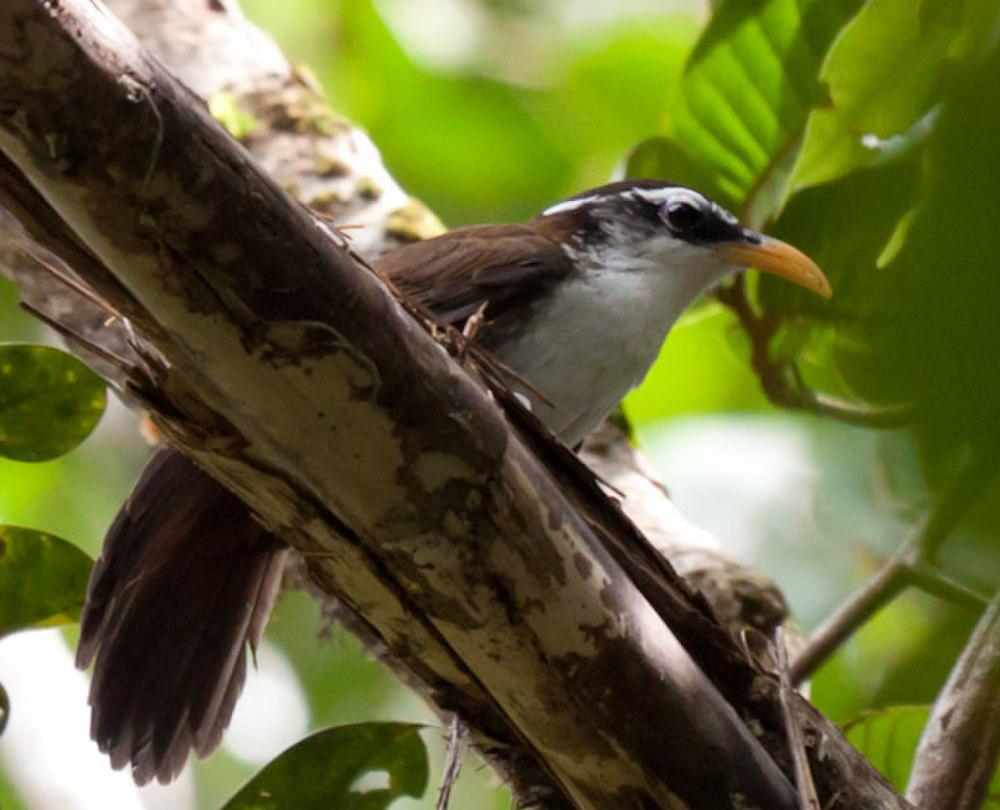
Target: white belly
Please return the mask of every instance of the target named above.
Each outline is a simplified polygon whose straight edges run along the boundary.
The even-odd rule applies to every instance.
[[[642,289],[645,280],[636,273],[635,286],[617,290],[620,294],[609,298],[606,287],[597,280],[579,280],[568,283],[532,320],[532,326],[505,345],[501,359],[549,398],[554,404],[545,403],[528,391],[522,391],[531,401],[532,411],[571,448],[584,438],[606,418],[630,390],[640,383],[655,360],[676,315],[660,291]]]

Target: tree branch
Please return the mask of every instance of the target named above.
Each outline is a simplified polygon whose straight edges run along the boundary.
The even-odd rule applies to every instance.
[[[904,576],[905,558],[909,548],[908,544],[879,569],[863,587],[843,604],[815,630],[805,647],[794,660],[791,670],[791,681],[797,685],[804,681],[858,629],[887,604],[897,597],[907,587]]]
[[[915,806],[922,808],[948,808],[952,810],[979,810],[983,805],[990,781],[1000,757],[1000,596],[997,596],[981,619],[937,700],[918,747],[906,792]]]
[[[820,810],[821,805],[817,796],[801,727],[793,710],[794,691],[789,672],[786,642],[783,629],[779,627],[775,634],[773,645],[774,655],[779,673],[782,706],[795,774],[795,784],[799,794],[800,810]]]
[[[848,600],[814,632],[806,646],[796,658],[791,669],[793,683],[801,683],[847,639],[876,613],[912,584],[934,595],[976,610],[980,608],[983,602],[974,592],[939,575],[933,569],[941,546],[992,477],[996,464],[991,453],[976,451],[964,464],[913,533],[862,588]]]
[[[765,394],[773,405],[785,409],[802,411],[863,427],[891,429],[905,426],[912,418],[912,407],[908,404],[878,406],[851,401],[812,390],[805,383],[795,363],[776,363],[771,357],[771,342],[781,325],[779,320],[769,315],[755,312],[748,295],[745,278],[742,274],[734,282],[717,290],[715,297],[735,313],[751,342],[751,364]]]

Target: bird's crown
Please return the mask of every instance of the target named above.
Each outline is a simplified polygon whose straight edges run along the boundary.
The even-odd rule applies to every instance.
[[[633,179],[610,183],[580,193],[547,208],[537,219],[550,226],[556,226],[563,230],[577,231],[593,228],[604,232],[609,224],[617,228],[631,227],[640,232],[661,231],[665,228],[673,237],[694,242],[712,242],[738,239],[744,235],[744,230],[734,215],[694,189],[653,179]]]

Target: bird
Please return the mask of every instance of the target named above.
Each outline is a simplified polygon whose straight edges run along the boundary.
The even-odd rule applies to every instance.
[[[475,317],[474,344],[512,372],[511,387],[551,433],[572,449],[581,443],[645,377],[676,320],[696,299],[726,278],[752,266],[830,298],[831,288],[819,266],[794,247],[742,225],[736,216],[694,189],[654,179],[611,182],[557,202],[526,223],[467,226],[392,250],[373,262],[374,271],[441,325],[462,327]],[[108,531],[88,585],[76,658],[79,668],[94,665],[90,689],[91,735],[116,769],[130,765],[135,782],[170,782],[182,769],[192,751],[204,758],[219,745],[245,680],[248,656],[259,642],[279,589],[288,546],[254,519],[249,507],[173,448],[163,447],[154,454]]]

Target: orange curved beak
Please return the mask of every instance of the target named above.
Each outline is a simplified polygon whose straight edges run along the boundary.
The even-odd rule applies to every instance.
[[[827,278],[819,267],[806,255],[791,245],[770,237],[749,232],[747,241],[726,244],[720,248],[728,260],[735,264],[748,267],[783,278],[806,288],[828,299],[832,297],[832,289]]]

